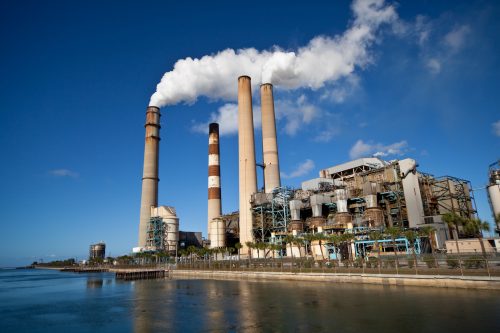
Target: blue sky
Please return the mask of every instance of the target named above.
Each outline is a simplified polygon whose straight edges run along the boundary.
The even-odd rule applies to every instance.
[[[184,2],[172,5],[162,1],[112,1],[104,3],[96,1],[17,1],[0,3],[0,37],[2,41],[0,87],[0,147],[2,153],[0,203],[1,249],[0,266],[28,263],[34,260],[87,255],[89,243],[104,240],[111,255],[126,254],[137,241],[143,154],[145,109],[164,73],[171,71],[179,59],[215,56],[222,50],[254,48],[258,53],[279,51],[300,53],[301,48],[307,50],[315,37],[336,41],[357,23],[351,4],[346,1],[275,2],[253,2],[245,8],[221,1],[216,4]],[[320,86],[294,86],[285,79],[274,81],[281,167],[284,184],[297,187],[304,180],[316,177],[319,170],[358,157],[379,153],[387,159],[411,157],[417,160],[421,170],[438,176],[451,175],[470,180],[476,189],[486,185],[488,165],[500,157],[500,103],[499,25],[500,5],[495,1],[428,1],[395,3],[387,0],[385,6],[393,6],[394,14],[380,24],[371,23],[373,38],[357,46],[364,54],[344,61],[353,66],[336,77],[327,77]],[[162,109],[159,202],[176,207],[182,230],[202,231],[206,236],[207,138],[203,129],[210,120],[221,119],[221,171],[223,211],[237,211],[237,137],[234,131],[234,95],[237,77],[229,77],[200,90],[197,101],[180,99]],[[480,219],[492,220],[485,191],[480,189],[475,194]],[[329,71],[319,63],[302,76],[309,83]],[[225,84],[234,80],[234,91],[222,89],[224,96],[213,87]],[[261,160],[260,127],[256,127],[257,160]],[[255,110],[258,114],[259,95],[254,93]]]

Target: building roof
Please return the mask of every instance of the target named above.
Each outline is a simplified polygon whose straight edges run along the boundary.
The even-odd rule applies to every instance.
[[[372,169],[376,169],[384,166],[388,164],[387,162],[375,157],[369,158],[362,158],[351,161],[341,164],[325,169],[330,175],[333,174],[352,169],[359,167],[366,166]]]

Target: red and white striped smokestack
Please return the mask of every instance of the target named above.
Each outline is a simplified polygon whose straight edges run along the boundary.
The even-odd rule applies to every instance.
[[[268,83],[266,84],[262,84],[260,88],[261,96],[262,129],[263,165],[264,163],[264,173],[265,193],[271,193],[276,188],[281,186],[280,181],[280,176],[276,130],[273,92],[273,85]]]
[[[210,241],[210,248],[225,247],[225,227],[223,219],[216,219],[222,215],[221,200],[220,175],[220,159],[219,136],[219,126],[216,122],[209,125],[208,167],[208,237]]]
[[[151,206],[157,207],[158,203],[158,184],[159,180],[158,176],[159,154],[159,143],[160,139],[159,135],[160,127],[160,108],[153,106],[148,106],[146,113],[146,117],[145,130],[146,132],[145,139],[144,162],[142,184],[141,205],[139,230],[138,247],[146,247],[147,231],[151,215]]]
[[[238,131],[239,153],[239,222],[240,242],[243,246],[243,253],[246,253],[246,242],[253,241],[252,227],[253,225],[253,216],[250,203],[251,195],[257,192],[257,186],[256,167],[252,103],[251,86],[251,79],[247,76],[240,76],[238,79]]]

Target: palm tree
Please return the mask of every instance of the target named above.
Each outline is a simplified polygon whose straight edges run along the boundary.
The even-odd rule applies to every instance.
[[[287,244],[285,245],[290,245],[290,256],[292,259],[293,261],[293,252],[292,245],[294,238],[294,236],[292,235],[286,235],[283,239],[283,241]]]
[[[412,230],[408,230],[404,232],[404,234],[410,245],[410,248],[413,254],[415,267],[417,267],[417,258],[415,248],[415,243],[418,237],[418,233],[416,231]]]
[[[396,238],[400,236],[401,234],[401,229],[397,227],[390,227],[386,229],[385,228],[385,233],[391,237],[391,239],[395,256],[396,260],[396,269],[400,268],[399,267],[399,261],[397,252],[398,252],[397,246],[396,243]]]
[[[293,240],[293,244],[297,246],[299,251],[299,258],[300,260],[302,256],[301,251],[301,246],[304,245],[304,239],[303,239],[299,237],[294,237]]]
[[[429,240],[430,245],[431,249],[431,253],[434,253],[434,247],[433,242],[431,238],[433,237],[434,233],[437,230],[433,227],[431,226],[423,226],[419,228],[418,231],[420,237],[424,236],[428,238]]]
[[[378,242],[382,237],[383,236],[381,232],[376,230],[369,232],[369,238],[374,241],[373,247],[375,247],[377,251],[377,257],[380,267],[380,247]]]
[[[353,260],[353,255],[351,249],[351,245],[352,241],[355,237],[354,234],[350,233],[345,233],[341,235],[341,241],[345,243],[347,247],[348,251],[348,260],[351,261]]]
[[[472,236],[476,236],[478,239],[480,243],[484,259],[485,257],[486,259],[486,253],[483,241],[483,236],[482,231],[489,231],[490,229],[489,223],[485,221],[483,221],[479,219],[467,219],[466,218],[464,227],[466,232]]]
[[[332,234],[331,236],[330,234],[329,241],[334,245],[334,249],[339,266],[341,261],[340,258],[340,254],[339,247],[342,242],[342,238],[338,235],[336,234]]]
[[[455,230],[455,234],[453,238],[455,239],[456,245],[457,253],[460,257],[460,252],[458,242],[458,227],[463,224],[464,220],[463,218],[454,213],[446,213],[442,215],[442,219],[447,225],[450,231],[450,235],[452,235],[452,230]]]
[[[314,236],[314,240],[317,240],[319,244],[320,249],[323,262],[325,259],[323,249],[322,242],[328,239],[326,235],[322,233],[316,233]]]
[[[193,263],[193,255],[195,254],[196,250],[197,250],[195,246],[191,245],[192,246],[188,246],[187,251],[189,253],[191,264]]]
[[[249,260],[253,259],[252,258],[252,251],[251,251],[254,247],[254,243],[250,241],[248,241],[244,244],[247,246],[248,250]]]
[[[236,250],[237,248],[238,254],[238,261],[240,261],[240,251],[242,247],[242,244],[238,242],[235,245]]]
[[[313,239],[314,241],[315,236],[312,234],[304,234],[303,237],[305,245],[306,258],[308,258],[309,254],[309,250],[311,249],[311,243]],[[309,243],[309,247],[308,249],[308,245]]]

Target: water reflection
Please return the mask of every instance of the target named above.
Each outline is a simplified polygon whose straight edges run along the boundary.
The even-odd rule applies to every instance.
[[[326,332],[395,331],[407,333],[429,331],[452,332],[499,331],[500,325],[494,318],[500,311],[499,292],[494,292],[472,291],[453,289],[398,287],[385,287],[374,285],[358,285],[283,281],[279,282],[180,279],[173,280],[137,281],[133,283],[134,299],[133,311],[135,332],[167,331],[172,332],[194,331],[223,332],[229,331],[246,332],[272,331],[277,332]]]
[[[87,284],[87,289],[89,289],[102,288],[103,284],[103,279],[101,278],[88,278],[87,281],[86,286]]]
[[[134,332],[141,333],[157,331],[171,332],[175,331],[176,319],[176,299],[175,295],[177,291],[175,285],[169,280],[159,279],[161,280],[142,280],[131,282],[135,296],[135,301],[133,306],[134,326]]]

